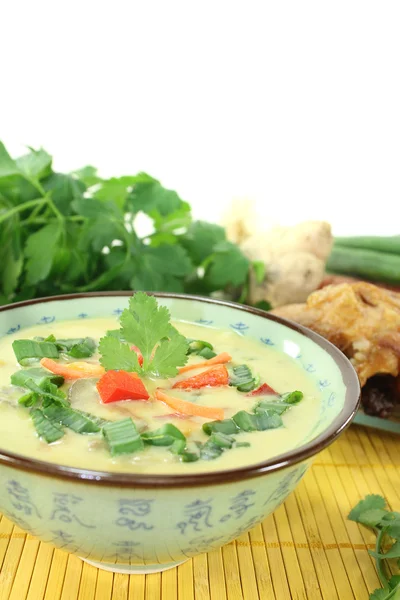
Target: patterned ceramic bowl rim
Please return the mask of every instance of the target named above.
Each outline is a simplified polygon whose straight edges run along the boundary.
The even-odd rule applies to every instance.
[[[326,430],[321,433],[310,442],[295,449],[262,462],[234,469],[189,475],[185,474],[156,475],[116,473],[96,471],[58,465],[28,458],[0,449],[0,462],[11,467],[47,476],[89,483],[111,486],[139,488],[157,488],[161,487],[176,488],[222,484],[235,481],[240,481],[280,470],[300,462],[318,453],[333,442],[349,425],[357,412],[360,402],[360,388],[358,378],[354,369],[344,354],[324,338],[309,329],[256,308],[225,301],[204,297],[170,293],[154,293],[155,296],[162,298],[183,299],[229,307],[258,316],[263,319],[275,321],[309,338],[330,355],[340,369],[346,389],[346,395],[343,408]],[[67,301],[71,299],[111,296],[131,296],[133,292],[111,292],[80,293],[48,297],[24,301],[0,307],[0,312],[11,310],[15,308],[53,301]]]

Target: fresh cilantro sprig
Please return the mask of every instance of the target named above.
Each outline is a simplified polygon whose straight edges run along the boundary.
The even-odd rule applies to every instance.
[[[53,170],[52,158],[47,152],[30,148],[26,155],[16,159],[11,157],[0,141],[0,260],[2,267],[0,274],[0,305],[36,297],[99,290],[139,290],[194,293],[208,296],[214,292],[223,292],[233,299],[247,301],[247,284],[252,266],[238,246],[227,241],[224,228],[211,223],[192,220],[191,207],[175,191],[164,188],[158,180],[144,173],[107,179],[101,178],[94,167],[89,166],[71,173],[59,173]],[[154,228],[142,234],[139,217],[146,215]]]
[[[400,567],[400,513],[387,510],[385,499],[378,495],[368,495],[365,499],[359,502],[348,515],[349,519],[373,529],[377,535],[376,546],[374,551],[369,552],[376,560],[377,569],[383,588],[375,590],[370,596],[370,600],[400,600],[400,574],[389,577],[387,571],[384,561],[388,559],[398,559],[398,564]]]
[[[129,301],[129,307],[122,312],[120,321],[121,325],[118,337],[114,331],[110,332],[100,340],[99,349],[101,356],[100,362],[106,370],[124,370],[130,372],[135,372],[141,375],[151,375],[161,377],[172,377],[178,373],[178,367],[183,366],[187,361],[188,344],[186,338],[179,333],[170,323],[170,313],[166,307],[158,305],[156,298],[141,292],[136,292]],[[143,365],[139,364],[137,353],[130,346],[136,346],[140,351],[143,357]]]

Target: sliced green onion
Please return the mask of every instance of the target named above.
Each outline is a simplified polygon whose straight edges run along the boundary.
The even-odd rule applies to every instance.
[[[255,377],[250,381],[246,383],[238,385],[236,389],[240,392],[249,392],[258,387],[260,379],[257,375],[257,377]]]
[[[268,402],[268,400],[263,400],[258,403],[254,408],[254,413],[258,413],[267,411],[271,413],[275,413],[281,415],[292,406],[284,402]]]
[[[194,462],[200,459],[200,455],[198,450],[196,447],[195,451],[191,451],[186,445],[186,440],[178,439],[171,445],[170,450],[173,454],[178,455],[181,462]]]
[[[11,383],[16,386],[26,387],[26,380],[33,380],[39,386],[45,379],[49,379],[51,383],[52,383],[59,387],[64,383],[64,378],[58,375],[51,374],[46,370],[40,367],[34,367],[26,369],[22,369],[16,372],[11,375]]]
[[[301,391],[296,390],[296,391],[291,392],[283,394],[280,395],[281,400],[286,403],[289,404],[296,404],[300,402],[303,399],[304,395]]]
[[[235,414],[232,418],[235,423],[240,430],[248,432],[253,431],[258,431],[257,419],[257,415],[249,413],[243,410]]]
[[[144,449],[144,443],[132,419],[130,417],[119,421],[109,423],[103,427],[103,434],[112,455],[114,456],[121,454],[133,453]]]
[[[247,432],[254,431],[262,431],[279,427],[283,425],[282,419],[278,414],[265,411],[255,414],[251,414],[243,410],[235,414],[232,418],[240,429]]]
[[[170,452],[174,454],[180,455],[184,452],[186,445],[186,439],[184,440],[180,439],[176,439],[173,443],[170,448]]]
[[[185,450],[179,454],[179,457],[182,462],[196,462],[200,458],[199,454]]]
[[[36,393],[43,398],[43,406],[47,406],[52,403],[55,403],[62,406],[69,406],[65,393],[61,390],[54,384],[51,383],[49,379],[45,379],[38,386],[33,379],[27,379],[25,382],[25,387]]]
[[[234,447],[238,448],[243,447],[249,447],[252,445],[248,442],[236,442],[234,446]]]
[[[248,366],[243,364],[238,366],[233,367],[233,374],[230,378],[229,385],[236,387],[240,392],[248,392],[254,389],[258,384],[259,378],[254,377],[251,371]]]
[[[187,338],[188,347],[188,351],[187,354],[199,354],[206,348],[210,350],[211,352],[213,349],[213,345],[208,342],[201,340],[196,340],[189,338]]]
[[[213,443],[221,448],[225,449],[229,449],[232,448],[233,444],[234,444],[235,440],[232,436],[226,435],[220,432],[216,432],[211,435],[209,439],[206,443],[209,441]]]
[[[71,408],[62,407],[52,404],[43,409],[44,415],[53,422],[57,422],[69,428],[75,432],[81,434],[87,434],[99,432],[100,428],[96,422],[78,411]]]
[[[224,420],[208,422],[204,423],[202,427],[204,432],[208,435],[210,435],[215,432],[220,432],[224,434],[230,435],[235,434],[239,432],[239,428],[236,424],[232,419],[224,419]]]
[[[157,430],[143,433],[141,437],[145,443],[157,446],[170,446],[177,440],[186,442],[186,438],[179,429],[172,424],[167,423]]]
[[[96,349],[96,345],[95,341],[91,338],[88,337],[86,338],[67,340],[57,340],[56,343],[60,351],[65,352],[70,356],[74,358],[86,358],[91,357],[94,353]]]
[[[96,416],[84,411],[74,409],[75,411],[88,418],[94,423],[101,429],[108,423],[110,423],[110,421],[101,417]]]
[[[276,412],[272,413],[265,411],[265,412],[256,414],[257,420],[257,431],[263,431],[269,429],[274,429],[283,426],[283,422],[280,416]]]
[[[225,450],[219,446],[209,439],[203,446],[200,451],[200,457],[204,460],[213,460],[219,457]]]
[[[59,358],[59,353],[57,347],[53,342],[40,342],[32,340],[26,340],[15,340],[12,345],[17,361],[20,362],[29,359],[35,358],[39,360],[44,357],[53,358]]]
[[[63,428],[59,425],[55,424],[51,421],[47,419],[42,410],[37,408],[32,410],[30,414],[34,425],[39,437],[43,438],[49,444],[56,441],[64,436],[64,432]]]
[[[207,347],[204,347],[199,353],[198,351],[198,356],[202,357],[208,360],[216,356],[217,355],[214,351]]]
[[[40,398],[38,394],[33,392],[28,392],[22,396],[18,399],[18,403],[23,406],[30,408],[37,404]]]

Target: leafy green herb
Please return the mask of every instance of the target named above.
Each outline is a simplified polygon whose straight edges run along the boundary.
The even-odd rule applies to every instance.
[[[92,165],[68,173],[54,172],[51,156],[42,149],[29,149],[26,155],[14,160],[0,141],[0,256],[2,267],[0,278],[0,303],[79,291],[100,290],[119,290],[174,291],[208,295],[215,291],[223,291],[237,300],[247,285],[250,268],[261,278],[261,265],[251,265],[238,247],[227,241],[224,228],[214,224],[192,220],[189,204],[180,198],[175,191],[164,188],[159,181],[145,173],[102,179]],[[152,221],[154,229],[153,233],[142,235],[136,226],[136,216],[142,212],[146,213]]]
[[[130,299],[129,308],[124,310],[121,316],[121,339],[115,336],[115,332],[108,334],[100,340],[99,349],[102,356],[100,362],[107,370],[114,369],[122,369],[128,371],[134,371],[142,375],[150,373],[157,376],[172,377],[178,373],[178,367],[187,363],[187,340],[170,323],[170,315],[167,308],[158,305],[155,298],[139,291]],[[140,349],[143,357],[143,365],[140,366],[135,352],[130,350],[130,344]]]
[[[388,570],[385,565],[385,560],[390,559],[400,559],[400,513],[387,510],[385,499],[378,495],[369,495],[357,504],[348,515],[349,519],[374,529],[377,536],[375,551],[369,551],[372,556],[376,559],[377,570],[383,589],[375,590],[370,596],[370,600],[398,600],[400,597],[400,575],[388,576]],[[388,546],[390,543],[390,547],[385,551]]]

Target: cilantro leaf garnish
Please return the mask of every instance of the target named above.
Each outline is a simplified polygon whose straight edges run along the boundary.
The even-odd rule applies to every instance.
[[[101,364],[108,370],[122,370],[130,372],[134,371],[139,372],[140,367],[136,353],[130,349],[129,345],[123,342],[111,334],[108,334],[100,340],[99,347],[99,351],[102,356],[100,360]]]
[[[377,535],[375,551],[368,551],[375,559],[378,573],[383,589],[377,589],[370,596],[370,600],[397,600],[400,596],[400,575],[389,576],[387,567],[384,566],[387,559],[400,559],[400,513],[396,512],[392,512],[387,509],[385,500],[382,496],[376,495],[369,495],[354,507],[348,516],[349,519],[366,526],[373,528]]]
[[[179,367],[186,364],[188,345],[185,337],[180,334],[170,323],[170,314],[167,308],[158,305],[156,298],[138,291],[129,301],[129,308],[125,309],[121,316],[120,340],[115,336],[115,332],[110,332],[100,340],[99,349],[101,356],[100,362],[106,370],[114,370],[121,369],[143,375],[150,374],[161,377],[171,377],[177,374]],[[131,350],[131,346],[136,346],[140,351],[143,357],[143,365],[140,366],[135,350]]]

